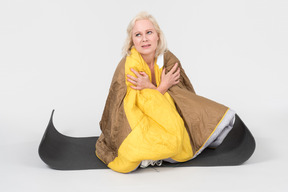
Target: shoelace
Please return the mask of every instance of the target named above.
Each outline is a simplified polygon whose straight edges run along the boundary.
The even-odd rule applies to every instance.
[[[146,160],[142,161],[140,166],[141,168],[145,168],[149,166],[149,165],[153,166],[157,165],[155,166],[161,166],[163,161],[161,160],[155,160],[157,161],[149,160]]]
[[[155,164],[153,165],[157,164],[155,165],[160,166],[162,165],[162,160],[157,160],[159,161],[154,161]]]

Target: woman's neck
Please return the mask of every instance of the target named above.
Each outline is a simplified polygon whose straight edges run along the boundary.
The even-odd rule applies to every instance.
[[[154,67],[154,54],[150,54],[152,55],[142,55],[142,57],[149,67],[150,69]]]

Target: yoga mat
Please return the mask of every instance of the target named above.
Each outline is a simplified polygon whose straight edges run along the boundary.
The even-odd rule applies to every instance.
[[[53,123],[54,110],[53,110],[47,127],[38,149],[39,157],[50,167],[59,170],[73,170],[96,169],[104,169],[109,168],[100,160],[99,160],[95,154],[95,144],[98,138],[97,136],[91,137],[70,137],[62,134],[57,131]],[[178,167],[201,166],[225,166],[240,165],[249,159],[253,153],[256,145],[253,136],[238,115],[236,113],[236,119],[233,128],[220,146],[215,149],[211,149],[207,148],[194,159],[183,163],[173,163],[163,162],[162,167]]]

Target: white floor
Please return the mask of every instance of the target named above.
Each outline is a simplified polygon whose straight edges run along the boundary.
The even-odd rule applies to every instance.
[[[285,135],[280,132],[286,133],[284,125],[285,115],[274,117],[270,114],[269,121],[267,116],[261,119],[262,114],[259,112],[256,116],[257,122],[247,118],[246,123],[250,128],[256,139],[257,147],[253,156],[244,164],[240,166],[216,167],[200,167],[178,168],[148,168],[140,170],[130,174],[120,174],[108,169],[104,170],[62,171],[53,170],[47,167],[41,160],[38,155],[37,150],[41,137],[40,129],[37,135],[26,136],[22,141],[7,145],[1,146],[0,173],[1,183],[0,190],[6,192],[13,191],[87,191],[173,191],[177,190],[186,191],[272,191],[286,191],[288,190],[286,173],[288,169],[287,163],[288,159],[286,148]],[[259,131],[260,126],[263,131]],[[45,127],[41,130],[44,131]]]

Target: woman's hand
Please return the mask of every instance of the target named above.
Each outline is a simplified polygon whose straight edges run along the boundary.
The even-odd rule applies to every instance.
[[[166,74],[165,73],[165,69],[164,67],[161,76],[161,82],[157,90],[163,94],[171,87],[174,85],[178,84],[180,81],[180,68],[178,67],[178,63],[175,63],[175,64],[171,70]]]
[[[141,90],[146,88],[155,89],[156,87],[151,83],[148,75],[144,72],[139,72],[139,73],[132,68],[130,70],[137,76],[135,77],[128,74],[127,75],[127,81],[133,84],[135,86],[129,86],[132,88],[136,90]]]

